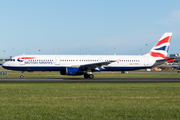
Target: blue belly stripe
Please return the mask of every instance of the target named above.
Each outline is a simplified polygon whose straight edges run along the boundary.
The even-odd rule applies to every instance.
[[[23,66],[19,67],[3,66],[5,69],[13,70],[22,71],[60,71],[65,68],[67,67],[41,67],[43,66],[39,67],[40,66],[32,67],[27,67]],[[141,67],[104,67],[105,69],[96,70],[93,72],[102,71],[129,71],[143,69],[150,68],[152,67],[147,67],[143,66]]]

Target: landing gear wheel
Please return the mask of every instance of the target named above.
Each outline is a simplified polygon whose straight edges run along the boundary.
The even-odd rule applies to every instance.
[[[89,75],[88,74],[84,74],[84,78],[87,79],[89,78]]]
[[[22,75],[19,77],[22,79],[25,77]]]
[[[91,73],[89,76],[89,79],[93,79],[94,77],[93,73],[92,75]]]
[[[22,73],[20,77],[22,80],[24,78],[23,73],[24,75],[24,71],[22,71]]]

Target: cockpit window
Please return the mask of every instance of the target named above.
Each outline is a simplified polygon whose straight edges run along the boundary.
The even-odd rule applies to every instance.
[[[10,61],[15,61],[15,59],[10,59]]]

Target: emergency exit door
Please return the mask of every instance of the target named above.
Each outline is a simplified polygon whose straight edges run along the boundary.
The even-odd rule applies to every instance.
[[[58,57],[55,58],[55,63],[56,65],[60,65],[60,58]]]

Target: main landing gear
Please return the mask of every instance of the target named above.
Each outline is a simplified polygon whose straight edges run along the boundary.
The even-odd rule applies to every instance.
[[[23,70],[22,73],[20,77],[22,80],[24,78],[24,74],[23,76],[24,72]]]
[[[88,79],[93,79],[94,77],[94,75],[92,74],[84,74],[84,78],[86,79],[90,78]]]

